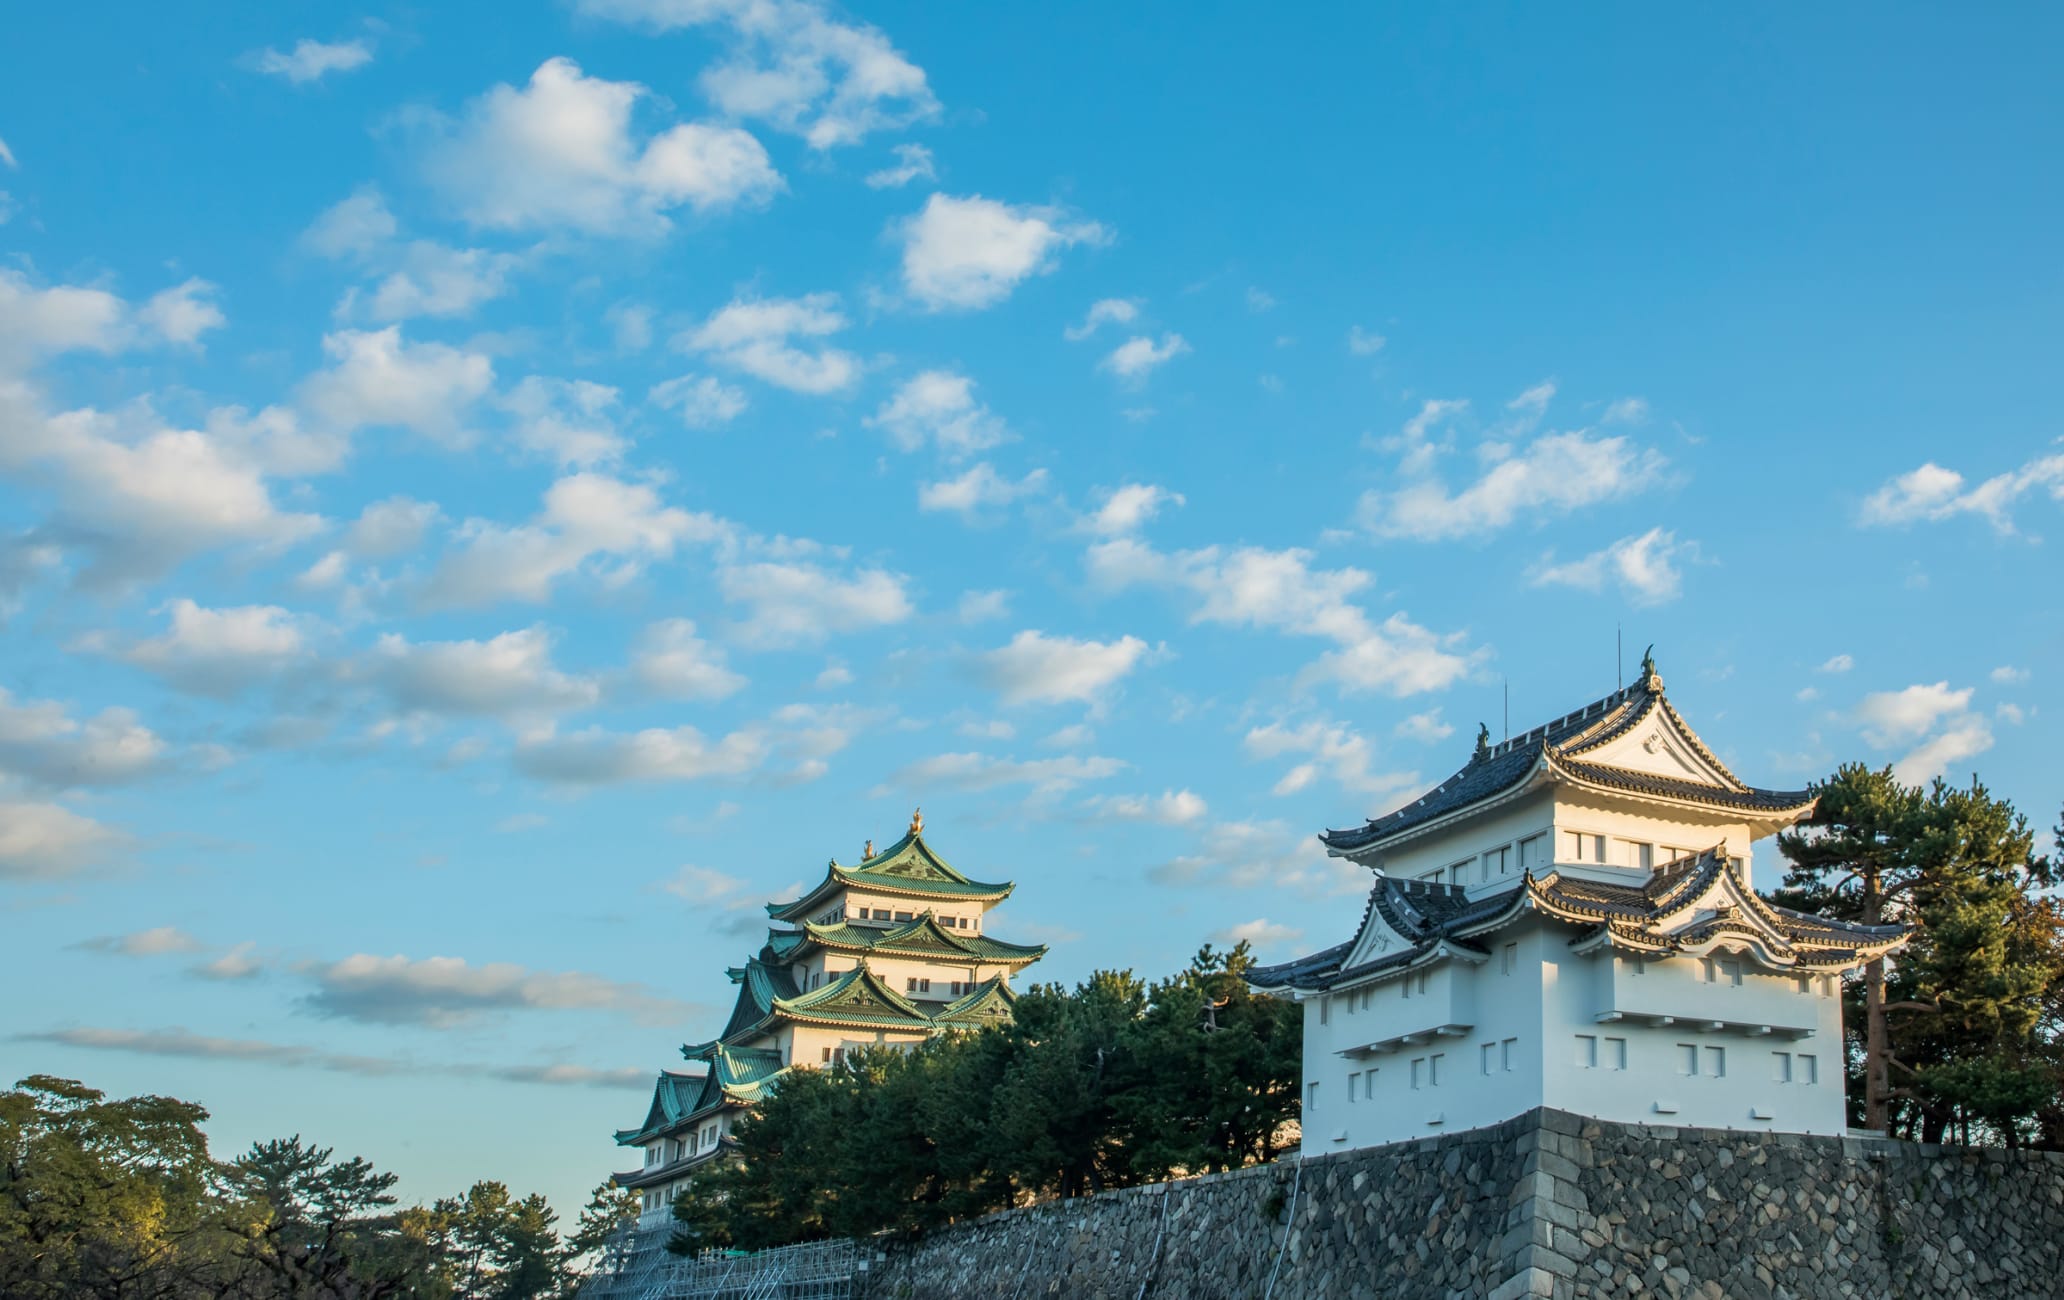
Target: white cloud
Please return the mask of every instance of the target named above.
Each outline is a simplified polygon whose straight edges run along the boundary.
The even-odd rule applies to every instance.
[[[408,553],[419,547],[427,530],[441,515],[437,504],[398,495],[368,504],[345,532],[346,546],[352,554],[365,559],[384,559]]]
[[[1888,746],[1925,733],[1945,717],[1966,712],[1973,694],[1972,687],[1953,691],[1946,681],[1930,684],[1918,684],[1896,691],[1878,692],[1867,695],[1857,708],[1856,717],[1863,727],[1865,738],[1874,746]]]
[[[1208,814],[1208,805],[1202,797],[1187,789],[1165,792],[1159,795],[1129,795],[1099,796],[1086,801],[1085,810],[1090,820],[1102,822],[1142,822],[1166,825],[1186,825],[1200,820]]]
[[[632,659],[632,674],[648,689],[671,698],[701,700],[723,699],[745,687],[746,679],[726,665],[722,651],[696,635],[695,624],[688,619],[666,619],[648,626],[641,635]]]
[[[650,389],[647,399],[663,409],[677,411],[684,424],[691,428],[705,429],[717,427],[733,420],[747,408],[748,402],[744,391],[710,376],[701,376],[690,374],[661,382]]]
[[[959,459],[1013,439],[1003,420],[975,399],[973,380],[950,370],[928,370],[905,381],[865,424],[884,430],[899,449],[914,452],[929,443],[950,458]]]
[[[1635,447],[1624,437],[1595,437],[1581,430],[1542,436],[1518,451],[1507,449],[1478,479],[1453,493],[1435,479],[1414,483],[1391,493],[1371,489],[1360,500],[1360,516],[1364,526],[1379,536],[1427,541],[1483,536],[1524,518],[1538,520],[1632,494],[1660,478],[1667,462],[1657,451]]]
[[[1262,918],[1257,918],[1215,931],[1208,937],[1215,942],[1236,945],[1243,942],[1258,950],[1262,950],[1301,940],[1304,932],[1294,927]]]
[[[113,353],[129,347],[163,344],[192,346],[202,333],[225,324],[225,317],[213,300],[217,287],[196,277],[164,290],[135,307],[105,289],[65,285],[37,288],[21,273],[0,268],[0,378],[40,357],[79,350]]]
[[[535,779],[574,786],[608,785],[650,781],[692,781],[710,779],[740,779],[752,774],[766,762],[772,749],[768,736],[758,728],[743,728],[714,741],[692,726],[652,728],[629,734],[594,730],[530,739],[518,745],[514,758],[517,770]]]
[[[1262,886],[1274,891],[1287,890],[1306,897],[1323,898],[1366,892],[1369,880],[1367,869],[1345,860],[1329,859],[1309,832],[1275,820],[1210,823],[1198,829],[1196,850],[1151,868],[1147,874],[1156,883],[1172,886],[1210,885],[1243,888]]]
[[[1635,396],[1618,399],[1609,404],[1601,417],[1601,422],[1608,424],[1626,424],[1637,425],[1645,422],[1649,414],[1649,404],[1645,399]]]
[[[724,566],[718,579],[726,600],[748,607],[747,619],[736,629],[741,639],[753,645],[780,646],[816,643],[831,635],[900,623],[913,613],[904,576],[873,568],[846,577],[812,564],[769,562]]]
[[[970,590],[963,593],[957,605],[956,616],[961,623],[971,624],[1007,617],[1009,613],[1011,593],[1007,590],[991,589],[987,590]]]
[[[1378,444],[1382,449],[1396,453],[1399,457],[1398,468],[1401,473],[1416,477],[1430,470],[1438,457],[1453,449],[1453,422],[1468,411],[1470,403],[1464,399],[1425,399],[1416,414],[1407,421],[1396,436],[1381,440]],[[1438,431],[1443,435],[1438,438],[1432,436]]]
[[[1045,748],[1068,749],[1078,749],[1093,745],[1097,738],[1093,728],[1085,723],[1077,723],[1058,729],[1038,742]]]
[[[1249,286],[1245,291],[1244,300],[1249,310],[1256,313],[1264,313],[1271,310],[1278,305],[1277,300],[1273,295],[1256,286]]]
[[[0,163],[11,169],[16,169],[19,165],[16,157],[4,139],[0,139]]]
[[[121,833],[54,803],[0,799],[0,880],[46,879],[67,875],[97,863],[128,839]]]
[[[630,734],[593,728],[570,734],[536,733],[520,741],[513,756],[518,771],[535,779],[575,787],[661,781],[744,780],[775,766],[768,778],[786,784],[817,779],[829,769],[825,760],[846,748],[863,730],[880,724],[881,715],[841,705],[820,706],[792,704],[775,711],[767,721],[750,723],[714,740],[695,727],[650,728]]]
[[[411,642],[396,632],[382,635],[374,649],[353,667],[356,676],[381,691],[404,716],[487,717],[528,725],[597,703],[602,692],[595,680],[562,672],[550,661],[554,638],[547,629],[535,626],[480,640]]]
[[[366,255],[388,244],[396,238],[400,226],[377,188],[365,187],[326,209],[302,235],[301,242],[312,251],[329,258]]]
[[[853,672],[843,664],[831,663],[818,673],[813,683],[818,689],[827,690],[840,688],[852,684],[855,679]]]
[[[1370,575],[1359,569],[1313,570],[1311,552],[1295,548],[1278,551],[1255,547],[1161,552],[1132,537],[1093,544],[1086,557],[1092,581],[1115,592],[1139,585],[1161,586],[1190,593],[1197,603],[1190,622],[1269,628],[1331,640],[1339,646],[1305,671],[1308,678],[1331,680],[1347,691],[1378,690],[1401,696],[1442,689],[1465,676],[1483,652],[1460,652],[1461,634],[1440,635],[1413,623],[1401,612],[1378,623],[1349,599],[1370,584]]]
[[[191,972],[205,978],[226,981],[247,979],[260,974],[264,968],[262,962],[255,956],[256,944],[247,940],[211,960],[193,967]]]
[[[702,89],[718,107],[731,116],[762,119],[823,149],[857,143],[871,133],[934,118],[940,109],[922,70],[901,54],[878,28],[833,19],[824,6],[804,0],[578,0],[581,12],[663,31],[712,24],[725,24],[734,39],[729,56],[702,73]]]
[[[920,511],[954,511],[968,518],[986,509],[1006,507],[1017,500],[1046,493],[1048,475],[1044,469],[1035,469],[1021,479],[1014,481],[1004,478],[988,462],[980,462],[955,479],[919,484],[918,493]]]
[[[894,146],[897,164],[871,173],[864,179],[867,186],[874,189],[897,188],[917,180],[933,180],[936,176],[932,151],[921,144],[907,143]]]
[[[1077,244],[1102,242],[1109,236],[1097,223],[1075,220],[1056,207],[1011,205],[978,196],[958,197],[934,193],[921,211],[899,225],[904,244],[902,264],[904,287],[911,297],[930,311],[985,308],[1003,300],[1024,279],[1053,270],[1058,252]]]
[[[1277,723],[1251,729],[1243,739],[1243,748],[1253,757],[1264,759],[1300,754],[1304,759],[1279,778],[1272,792],[1283,796],[1304,789],[1322,774],[1329,777],[1344,790],[1359,794],[1382,796],[1396,794],[1413,786],[1418,781],[1417,772],[1373,772],[1374,752],[1366,739],[1344,724],[1326,720],[1311,720],[1293,727]]]
[[[602,1010],[626,1013],[647,1021],[679,1012],[684,1005],[662,997],[642,985],[623,983],[590,973],[536,971],[509,962],[472,965],[460,958],[435,956],[415,960],[402,955],[356,954],[335,962],[308,967],[305,973],[316,986],[303,1003],[316,1014],[376,1024],[413,1024],[443,1027],[460,1023],[484,1012],[532,1009]]]
[[[84,409],[47,417],[37,406],[35,394],[25,385],[0,379],[0,472],[44,472],[53,479],[61,503],[45,534],[94,555],[89,581],[122,582],[163,574],[187,557],[215,546],[236,543],[275,548],[315,532],[322,522],[313,515],[283,513],[274,504],[266,477],[267,461],[288,446],[265,427],[203,431],[166,428],[144,407],[113,414]]]
[[[269,47],[250,56],[254,67],[262,73],[283,78],[297,85],[318,80],[330,73],[352,71],[369,63],[373,57],[372,45],[362,39],[328,43],[305,38],[296,42],[291,51],[283,52]]]
[[[407,343],[397,325],[374,331],[347,330],[325,335],[322,346],[333,365],[309,378],[299,391],[302,407],[330,427],[346,431],[367,426],[406,427],[446,446],[465,446],[473,436],[464,423],[468,410],[492,388],[494,369],[488,356],[438,343]]]
[[[97,937],[85,940],[74,946],[84,949],[126,956],[151,956],[190,953],[202,950],[203,946],[196,938],[174,926],[163,926],[127,934]]]
[[[368,293],[352,288],[337,309],[339,318],[366,317],[382,321],[397,321],[419,316],[460,317],[509,291],[512,275],[525,260],[520,255],[475,248],[460,249],[429,240],[400,241],[398,224],[377,188],[363,188],[325,211],[302,236],[303,245],[326,258],[350,260],[362,270],[381,277]]]
[[[1945,520],[1964,513],[1982,516],[2003,536],[2017,532],[2010,512],[2024,495],[2044,489],[2052,499],[2064,503],[2064,453],[2054,453],[2034,458],[2020,467],[1966,488],[1962,474],[1931,462],[1887,482],[1865,501],[1860,517],[1865,525],[1897,525]]]
[[[153,1030],[130,1030],[86,1026],[29,1034],[21,1037],[77,1048],[200,1060],[223,1060],[380,1078],[413,1075],[450,1076],[468,1080],[487,1079],[549,1086],[601,1086],[631,1092],[650,1089],[650,1071],[643,1069],[604,1069],[562,1064],[532,1065],[485,1065],[475,1061],[452,1064],[423,1063],[407,1059],[323,1052],[306,1046],[196,1034],[181,1027]],[[216,963],[196,968],[196,973],[206,974]]]
[[[1070,341],[1079,341],[1089,338],[1105,323],[1129,324],[1139,316],[1140,305],[1137,300],[1106,298],[1093,303],[1080,324],[1064,329],[1064,337]]]
[[[973,752],[945,753],[898,768],[876,792],[942,789],[980,791],[1015,785],[1031,786],[1036,795],[1049,797],[1067,792],[1082,783],[1106,779],[1124,770],[1127,764],[1118,759],[1096,756],[1069,756],[1032,760],[1001,759]]]
[[[542,63],[523,89],[500,84],[470,104],[428,158],[427,176],[472,224],[491,228],[563,227],[595,234],[652,235],[671,228],[670,212],[683,207],[698,213],[764,205],[785,186],[758,140],[741,128],[705,123],[679,123],[647,138],[638,138],[631,125],[632,106],[650,93],[640,84],[587,77],[573,61],[560,57]]]
[[[1172,359],[1191,350],[1189,344],[1177,333],[1164,333],[1158,342],[1148,336],[1136,336],[1115,348],[1098,366],[1125,381],[1143,382],[1150,373]]]
[[[1820,665],[1817,671],[1830,674],[1840,674],[1849,672],[1854,666],[1854,660],[1852,656],[1846,653],[1838,653],[1825,661]]]
[[[2031,673],[2026,669],[2013,666],[2003,666],[1993,669],[1989,674],[1989,679],[1996,684],[2005,685],[2018,685],[2028,681]]]
[[[825,345],[810,351],[796,345],[794,339],[819,339],[843,330],[847,324],[836,294],[818,293],[795,299],[736,299],[711,315],[701,327],[676,337],[674,346],[708,355],[718,363],[792,391],[816,395],[836,393],[849,388],[860,376],[863,364],[851,353]]]
[[[1398,736],[1429,744],[1442,740],[1453,734],[1454,727],[1442,719],[1440,707],[1409,716],[1392,729]]]
[[[1136,532],[1159,514],[1163,506],[1172,505],[1179,507],[1185,505],[1185,498],[1179,493],[1152,484],[1124,484],[1105,493],[1103,502],[1086,522],[1093,532],[1108,537],[1129,535]]]
[[[147,333],[176,345],[191,346],[197,344],[201,335],[226,324],[226,316],[212,299],[217,292],[216,286],[197,278],[190,278],[181,284],[155,294],[135,311],[135,320]]]
[[[308,652],[300,618],[284,608],[271,605],[209,608],[183,597],[169,602],[170,626],[163,635],[141,640],[115,651],[116,656],[161,678],[179,689],[205,695],[226,696],[245,690],[303,660]]]
[[[1371,356],[1381,351],[1387,344],[1385,336],[1367,331],[1359,325],[1354,325],[1349,331],[1346,341],[1347,350],[1352,354],[1359,356]]]
[[[1676,563],[1680,556],[1697,556],[1696,543],[1679,543],[1672,532],[1657,526],[1640,535],[1625,537],[1605,548],[1577,560],[1555,565],[1550,555],[1534,568],[1529,578],[1534,586],[1560,585],[1600,592],[1608,581],[1615,581],[1636,606],[1649,606],[1675,599],[1681,592],[1681,572]]]
[[[84,721],[72,718],[62,704],[54,701],[16,701],[4,687],[0,687],[0,772],[45,786],[62,788],[123,783],[158,770],[167,751],[163,741],[126,708],[111,707]]]
[[[619,461],[627,443],[613,418],[619,395],[615,388],[586,380],[569,381],[535,375],[526,377],[501,399],[499,404],[513,417],[512,432],[515,445],[562,468],[587,468]]]
[[[648,305],[632,303],[617,303],[604,313],[604,319],[611,327],[614,343],[619,350],[627,352],[641,351],[650,346],[652,339],[652,323],[656,312]]]
[[[1995,741],[1989,721],[1978,714],[1963,714],[1951,720],[1942,732],[1926,740],[1903,756],[1893,765],[1895,778],[1906,784],[1919,784],[1946,773],[1952,765],[1990,749]]]
[[[510,526],[470,519],[457,530],[460,546],[444,558],[423,589],[423,598],[435,605],[481,605],[503,600],[546,601],[555,582],[576,572],[589,571],[610,584],[633,579],[647,563],[671,557],[678,546],[691,542],[710,542],[729,537],[730,526],[715,517],[664,506],[654,488],[591,472],[560,477],[546,493],[540,512],[530,524]]]
[[[1146,642],[1130,635],[1108,642],[1048,635],[1036,630],[1023,630],[1005,646],[976,656],[977,676],[1000,693],[1006,705],[1016,705],[1078,701],[1097,706],[1107,692],[1134,669],[1149,651]]]

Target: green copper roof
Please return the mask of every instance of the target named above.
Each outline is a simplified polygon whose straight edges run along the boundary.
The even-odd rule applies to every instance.
[[[798,991],[786,967],[769,963],[756,956],[739,968],[730,968],[726,973],[740,988],[733,1012],[719,1039],[728,1040],[761,1023],[772,1013],[777,1000],[796,997]]]
[[[887,849],[850,868],[832,862],[822,883],[794,901],[767,904],[767,912],[776,919],[795,920],[807,915],[829,892],[839,887],[859,888],[914,898],[971,901],[998,901],[1012,893],[1014,884],[973,881],[952,868],[927,845],[919,831],[913,830]]]
[[[756,1103],[784,1069],[778,1052],[768,1049],[740,1049],[716,1041],[684,1047],[684,1056],[705,1062],[708,1068],[702,1075],[662,1073],[656,1086],[654,1100],[643,1125],[634,1130],[619,1130],[615,1136],[619,1145],[640,1145],[704,1118],[727,1106],[748,1106]]]
[[[1023,965],[1037,960],[1047,952],[1044,945],[1015,945],[976,934],[962,934],[939,925],[929,910],[915,920],[888,928],[849,923],[823,924],[804,922],[802,934],[819,946],[833,950],[985,962],[990,964]],[[782,952],[793,950],[793,943]]]
[[[637,1145],[675,1126],[696,1110],[696,1101],[705,1086],[705,1076],[663,1071],[657,1076],[653,1098],[644,1121],[637,1129],[616,1131],[615,1138],[620,1145]]]
[[[940,1009],[933,1017],[935,1023],[952,1026],[976,1027],[1009,1019],[1013,1014],[1016,997],[999,975],[983,982],[970,993]]]
[[[925,1032],[931,1028],[930,1017],[916,1005],[894,991],[863,963],[822,987],[794,998],[779,999],[775,1010],[784,1017],[831,1025]]]

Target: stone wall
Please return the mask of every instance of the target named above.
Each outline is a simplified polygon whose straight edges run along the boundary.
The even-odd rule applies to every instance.
[[[1621,1125],[1543,1109],[1491,1128],[1005,1212],[880,1248],[870,1266],[867,1293],[876,1300],[984,1300],[1262,1297],[1274,1271],[1274,1298],[1322,1300],[1660,1296],[1817,1300],[1823,1297],[2064,1297],[2064,1156],[1844,1139]]]

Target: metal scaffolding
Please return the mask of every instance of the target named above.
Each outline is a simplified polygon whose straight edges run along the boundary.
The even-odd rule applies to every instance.
[[[815,1242],[749,1254],[705,1251],[693,1256],[673,1255],[665,1249],[674,1225],[668,1223],[652,1227],[627,1226],[605,1249],[603,1260],[580,1292],[581,1300],[855,1300],[865,1272],[858,1243],[848,1240]]]

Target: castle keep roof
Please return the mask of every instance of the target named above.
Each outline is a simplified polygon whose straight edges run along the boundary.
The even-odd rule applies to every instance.
[[[1492,745],[1484,735],[1468,764],[1419,798],[1360,827],[1322,832],[1320,838],[1334,855],[1359,857],[1549,782],[1737,814],[1757,828],[1784,826],[1810,810],[1814,801],[1809,792],[1760,789],[1738,780],[1698,737],[1665,697],[1662,679],[1646,658],[1638,682],[1513,738]],[[1684,752],[1682,776],[1593,762],[1603,749],[1647,727],[1657,741]]]

